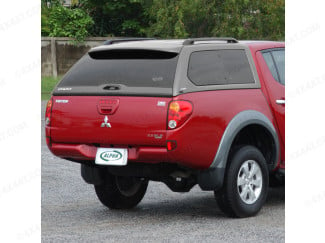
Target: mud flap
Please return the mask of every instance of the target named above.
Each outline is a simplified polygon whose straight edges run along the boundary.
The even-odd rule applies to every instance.
[[[210,168],[210,169],[202,171],[198,174],[198,183],[201,189],[207,191],[215,190],[219,190],[223,185],[224,178],[225,168]]]
[[[100,185],[104,183],[104,173],[103,169],[83,164],[81,164],[81,175],[85,182],[95,185]]]

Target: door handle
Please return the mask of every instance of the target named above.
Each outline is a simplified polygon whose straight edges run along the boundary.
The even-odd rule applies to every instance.
[[[277,101],[276,99],[276,104],[283,105],[285,104],[285,100],[283,99],[278,99]]]

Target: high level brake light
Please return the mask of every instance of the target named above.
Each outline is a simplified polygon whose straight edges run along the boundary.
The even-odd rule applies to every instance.
[[[193,109],[192,103],[188,102],[190,101],[186,101],[180,100],[182,101],[173,101],[169,104],[168,117],[168,127],[167,129],[171,130],[179,127],[189,118],[192,113]]]

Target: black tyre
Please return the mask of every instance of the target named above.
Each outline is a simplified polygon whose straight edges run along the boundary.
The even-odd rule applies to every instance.
[[[229,216],[242,218],[243,217],[249,217],[257,214],[260,210],[265,202],[268,193],[269,175],[267,165],[264,156],[256,147],[250,146],[243,146],[235,151],[229,159],[227,168],[223,188],[218,191],[215,191],[215,197],[221,210]]]
[[[115,176],[110,174],[106,174],[105,183],[101,185],[95,185],[95,189],[97,196],[101,203],[111,209],[129,209],[134,207],[141,201],[145,194],[147,189],[148,184],[148,180],[143,180],[139,178],[133,177],[127,177]]]

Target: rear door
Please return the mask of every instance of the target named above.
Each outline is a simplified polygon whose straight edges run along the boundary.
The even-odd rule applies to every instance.
[[[285,141],[285,52],[284,48],[276,48],[262,51],[257,53],[257,57],[261,68],[263,71],[263,76],[269,97],[271,105],[278,127],[283,145]]]
[[[137,145],[150,146],[165,146],[166,141],[167,115],[168,104],[172,99],[172,90],[178,58],[178,53],[147,50],[114,50],[113,52],[99,53],[92,55],[87,54],[69,71],[56,88],[53,94],[53,101],[51,131],[51,139],[55,143],[93,144],[99,146],[133,146]]]

